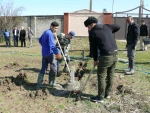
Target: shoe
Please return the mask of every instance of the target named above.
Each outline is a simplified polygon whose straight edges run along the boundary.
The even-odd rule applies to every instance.
[[[132,69],[124,74],[129,75],[135,74],[134,73],[134,69]]]
[[[108,95],[103,98],[109,99],[112,98]]]
[[[128,72],[130,71],[130,68],[128,68],[123,71]]]
[[[100,103],[104,103],[104,99],[97,96],[93,97],[90,97],[90,100],[94,102]]]

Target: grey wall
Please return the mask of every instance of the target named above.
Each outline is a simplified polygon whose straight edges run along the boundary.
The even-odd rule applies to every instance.
[[[121,26],[121,29],[116,33],[115,34],[115,38],[121,40],[125,40],[126,38],[127,31],[128,25],[126,22],[126,17],[114,17],[113,19],[113,23],[115,23]],[[143,18],[140,20],[144,20],[147,26],[148,26],[149,35],[150,37],[150,18]],[[134,17],[135,22],[138,23],[138,17]]]
[[[54,16],[23,16],[23,21],[17,26],[20,30],[22,25],[23,27],[24,25],[24,27],[27,31],[27,27],[31,27],[31,28],[36,36],[37,38],[41,36],[44,31],[50,28],[50,26],[51,22],[55,21],[59,23],[59,28],[57,32],[58,33],[59,33],[63,32],[63,26],[64,16],[62,15],[58,15]]]

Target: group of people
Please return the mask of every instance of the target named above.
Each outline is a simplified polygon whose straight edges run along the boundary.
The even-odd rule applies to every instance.
[[[93,66],[95,67],[97,66],[98,89],[98,95],[90,98],[91,100],[92,101],[102,103],[104,102],[104,98],[109,100],[110,96],[110,93],[112,88],[115,69],[118,59],[118,48],[113,33],[115,33],[120,30],[120,26],[116,24],[99,24],[97,19],[92,16],[87,18],[84,22],[85,27],[89,28],[88,29],[90,41],[90,51],[92,55],[93,59]],[[42,48],[42,66],[38,76],[37,83],[37,89],[39,89],[46,86],[42,85],[44,75],[47,68],[48,64],[50,64],[49,79],[49,85],[52,86],[57,86],[55,79],[59,71],[60,66],[60,62],[64,59],[65,61],[66,59],[68,64],[69,62],[69,57],[67,53],[68,50],[70,45],[70,41],[75,35],[76,34],[72,31],[67,34],[61,33],[60,35],[56,35],[56,32],[60,26],[59,25],[56,21],[52,22],[49,29],[45,31],[39,39],[39,43],[41,44]],[[129,16],[126,20],[129,25],[128,26],[128,31],[126,39],[127,43],[126,45],[127,51],[127,55],[129,63],[128,64],[128,69],[125,70],[125,74],[129,75],[134,73],[134,59],[136,48],[138,41],[139,36],[140,38],[140,29],[142,33],[143,31],[134,21],[133,17]],[[65,58],[62,57],[62,53],[60,51],[61,47],[65,56]],[[142,28],[146,28],[144,24],[142,22]],[[148,36],[148,34],[144,33],[142,37],[144,36]],[[66,65],[63,70],[67,71],[66,70]],[[59,41],[60,45],[61,46],[57,46],[59,45],[57,41]]]
[[[24,47],[22,46],[26,47],[26,34],[29,40],[30,44],[29,48],[30,47],[32,47],[32,36],[34,36],[34,34],[32,30],[31,30],[29,26],[27,29],[27,34],[26,31],[22,25],[20,32],[16,26],[15,26],[13,30],[12,30],[14,45],[14,47],[18,47],[18,40],[22,41],[21,42],[21,47]],[[3,32],[6,43],[6,47],[11,47],[11,38],[10,40],[11,35],[10,31],[7,29],[5,29],[4,34]]]

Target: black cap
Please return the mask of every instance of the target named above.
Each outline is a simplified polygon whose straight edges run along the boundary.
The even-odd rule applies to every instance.
[[[95,17],[91,16],[89,17],[88,18],[88,19],[84,21],[84,25],[87,27],[89,25],[93,23],[98,23],[98,21]]]

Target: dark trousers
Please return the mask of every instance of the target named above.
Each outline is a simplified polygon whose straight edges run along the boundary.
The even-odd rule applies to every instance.
[[[136,50],[132,48],[132,45],[127,45],[127,55],[129,63],[128,64],[128,68],[133,69],[134,67],[134,58]]]
[[[10,41],[10,37],[5,37],[6,45],[7,48],[9,46],[10,48],[11,44]]]
[[[14,46],[17,47],[18,47],[18,36],[16,35],[14,35]]]
[[[57,71],[57,66],[55,58],[55,56],[53,55],[49,56],[43,56],[42,59],[42,66],[40,72],[41,74],[45,74],[45,70],[47,69],[48,64],[50,64],[50,73],[56,73]]]
[[[23,47],[23,44],[25,48],[26,46],[26,41],[24,36],[21,40],[21,47]]]
[[[118,56],[116,55],[111,55],[109,56],[100,56],[99,59],[98,67],[97,71],[98,83],[98,96],[102,98],[105,96],[109,95],[111,91],[113,83],[114,74],[116,65],[118,58]]]

